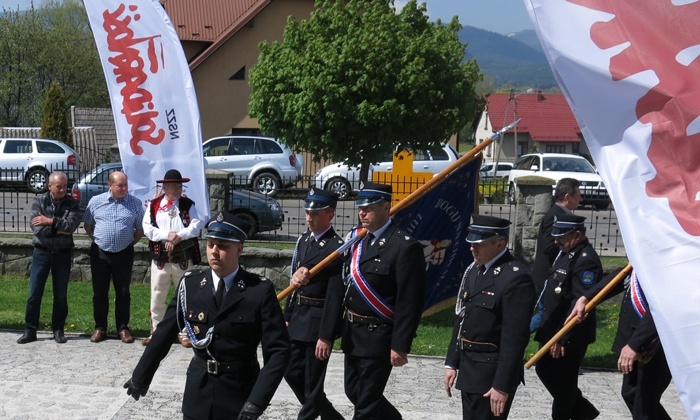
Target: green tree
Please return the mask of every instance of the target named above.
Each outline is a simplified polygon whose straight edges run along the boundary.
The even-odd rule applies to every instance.
[[[47,94],[43,109],[43,115],[40,136],[45,138],[58,140],[72,147],[72,138],[69,127],[67,117],[68,116],[64,94],[60,86],[57,82],[53,82]]]
[[[250,104],[250,115],[257,117],[262,130],[279,138],[293,149],[310,151],[316,159],[344,160],[353,165],[362,164],[361,179],[366,181],[369,164],[380,160],[393,145],[398,145],[399,149],[436,147],[470,120],[480,103],[475,93],[475,84],[481,78],[476,61],[464,59],[465,44],[459,42],[457,31],[461,28],[456,17],[448,24],[428,22],[425,5],[419,5],[412,0],[397,14],[391,0],[318,0],[309,20],[299,22],[290,17],[285,28],[283,42],[262,43],[258,62],[251,71],[250,81],[252,89]]]

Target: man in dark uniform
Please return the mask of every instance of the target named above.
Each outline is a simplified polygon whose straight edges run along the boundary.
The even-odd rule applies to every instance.
[[[602,279],[602,265],[600,259],[585,235],[585,218],[577,215],[562,215],[556,217],[553,224],[552,235],[561,250],[551,269],[540,298],[541,312],[541,321],[536,327],[535,340],[542,345],[551,339],[563,326],[576,301]],[[582,394],[578,386],[578,376],[580,367],[588,346],[595,341],[595,311],[593,310],[586,319],[561,338],[537,363],[536,370],[538,376],[553,398],[552,411],[552,419],[572,419],[579,420],[596,418],[600,413]]]
[[[309,271],[343,244],[343,240],[337,235],[331,224],[334,217],[338,197],[336,193],[319,189],[311,188],[307,194],[304,207],[308,229],[297,241],[292,262],[292,282],[298,287],[286,302],[285,316],[291,341],[292,357],[284,378],[302,404],[298,419],[315,419],[320,415],[322,420],[335,419],[343,419],[328,400],[324,392],[324,383],[326,371],[334,340],[339,336],[343,294],[342,273],[342,260],[336,259],[311,278]]]
[[[660,401],[672,378],[654,322],[643,292],[634,271],[624,282],[620,282],[607,294],[606,299],[624,292],[624,296],[621,302],[617,333],[612,347],[613,351],[619,353],[618,368],[623,374],[621,394],[634,420],[660,420],[671,419]],[[578,316],[581,321],[585,318],[585,305],[621,270],[617,270],[605,278],[596,288],[579,299],[570,317]]]
[[[461,391],[463,419],[484,419],[507,418],[517,387],[524,377],[523,360],[525,349],[529,341],[529,317],[535,301],[534,285],[528,268],[514,258],[507,248],[510,221],[494,217],[474,215],[468,230],[467,242],[471,243],[471,249],[474,260],[465,273],[460,288],[455,312],[457,316],[452,337],[446,359],[444,382],[447,393],[451,398],[451,388],[455,385]]]
[[[184,325],[194,348],[194,356],[189,366],[182,407],[186,419],[257,419],[268,405],[282,379],[290,357],[289,338],[273,284],[265,279],[244,270],[238,263],[250,225],[228,213],[221,213],[207,223],[207,257],[211,269],[189,271],[184,274],[174,298],[134,371],[132,377],[124,386],[136,400],[145,394],[162,359],[167,355],[174,340]],[[261,342],[264,366],[261,370],[257,358],[257,347]]]
[[[355,407],[354,419],[376,419],[389,420],[402,418],[400,412],[382,395],[393,366],[404,366],[422,314],[425,285],[425,265],[422,247],[417,241],[393,223],[390,217],[391,186],[367,182],[358,193],[356,203],[361,224],[368,232],[364,239],[350,249],[349,273],[346,278],[345,319],[342,341],[342,349],[345,354],[345,393]],[[352,237],[358,232],[353,230],[348,237]]]

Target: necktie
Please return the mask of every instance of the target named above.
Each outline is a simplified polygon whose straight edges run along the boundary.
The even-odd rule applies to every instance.
[[[372,244],[373,239],[374,241],[375,236],[373,233],[369,232],[368,232],[366,236],[366,244],[367,246],[371,246]]]
[[[226,288],[225,283],[223,278],[222,277],[219,281],[217,289],[215,296],[215,300],[218,308],[219,306],[220,308],[225,292]]]

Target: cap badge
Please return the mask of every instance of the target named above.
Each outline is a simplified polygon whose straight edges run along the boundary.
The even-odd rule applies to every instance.
[[[309,195],[314,195],[315,193],[315,191],[312,187],[309,191]]]
[[[217,222],[223,222],[224,218],[224,217],[223,213],[219,213],[216,218]]]

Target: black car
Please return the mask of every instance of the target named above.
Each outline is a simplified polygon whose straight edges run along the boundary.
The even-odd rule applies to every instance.
[[[249,223],[252,227],[248,234],[249,238],[259,232],[274,230],[280,228],[284,220],[283,212],[279,203],[275,200],[264,195],[250,191],[244,191],[232,189],[228,211]],[[122,163],[106,163],[98,166],[81,177],[72,187],[71,196],[78,200],[81,214],[85,211],[90,198],[109,190],[107,184],[109,174],[115,171],[122,171]]]

